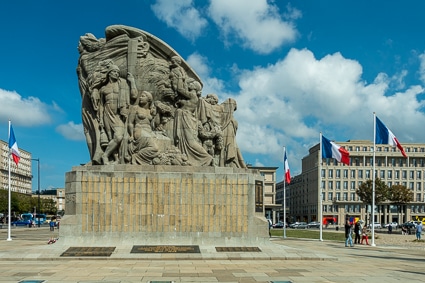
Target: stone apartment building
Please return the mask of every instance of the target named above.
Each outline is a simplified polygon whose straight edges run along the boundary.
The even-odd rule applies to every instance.
[[[373,142],[365,140],[349,140],[348,142],[335,142],[349,151],[350,155],[350,165],[345,165],[333,159],[323,159],[319,157],[319,143],[309,149],[309,154],[302,159],[302,170],[301,174],[293,177],[290,184],[286,184],[287,220],[291,222],[298,221],[318,221],[320,210],[320,195],[319,184],[321,189],[323,213],[323,224],[329,223],[342,224],[347,215],[370,221],[370,208],[366,211],[366,206],[361,201],[356,193],[357,187],[367,180],[372,179],[373,161]],[[425,144],[402,143],[409,158],[404,158],[398,149],[385,145],[376,145],[375,162],[376,176],[385,182],[388,186],[397,185],[403,185],[412,190],[414,194],[412,201],[401,210],[389,203],[376,204],[374,222],[386,223],[391,222],[403,223],[410,220],[425,220]],[[283,203],[283,181],[277,184],[277,203]],[[321,172],[319,172],[319,162],[321,162]]]
[[[20,155],[20,161],[17,167],[13,160],[10,161],[11,176],[10,179],[11,187],[11,191],[31,195],[32,191],[32,173],[31,169],[32,161],[31,153],[20,148],[19,147]],[[9,157],[9,147],[8,142],[1,140],[0,141],[1,166],[0,171],[0,185],[1,189],[8,190],[9,186],[9,165],[8,161]]]

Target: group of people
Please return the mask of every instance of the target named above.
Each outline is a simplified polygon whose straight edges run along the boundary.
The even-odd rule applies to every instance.
[[[368,237],[368,232],[367,227],[362,225],[363,224],[359,221],[358,221],[353,225],[348,218],[347,220],[346,218],[345,229],[345,247],[349,247],[347,246],[353,247],[355,243],[356,244],[363,244],[365,240],[367,246],[368,244],[369,246]],[[354,240],[354,244],[352,239],[353,229],[354,231],[355,236]]]
[[[355,243],[356,244],[361,244],[365,241],[367,245],[369,245],[368,240],[368,231],[367,227],[362,225],[361,221],[357,221],[354,225],[351,223],[349,219],[346,219],[345,228],[345,247],[349,247],[347,246],[353,247]],[[416,226],[416,240],[421,240],[421,238],[422,230],[423,226],[421,222]],[[410,229],[406,228],[408,227],[402,226],[402,235],[406,235],[411,234]],[[354,237],[354,244],[352,236],[354,230],[355,239]],[[389,229],[389,233],[392,232],[392,229]]]

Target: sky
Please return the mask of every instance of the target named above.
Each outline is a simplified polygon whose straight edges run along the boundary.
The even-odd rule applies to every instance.
[[[277,180],[283,180],[283,147],[287,150],[288,162],[292,177],[301,172],[301,159],[308,155],[308,149],[318,143],[320,132],[329,139],[337,141],[356,140],[373,140],[373,112],[377,115],[396,136],[400,142],[425,143],[425,106],[425,34],[424,21],[425,1],[367,0],[348,1],[332,0],[323,1],[243,0],[189,0],[53,1],[27,1],[18,0],[2,2],[0,12],[1,38],[0,51],[2,71],[0,77],[0,139],[8,141],[8,120],[12,123],[18,146],[40,159],[40,190],[65,187],[65,172],[89,161],[89,154],[83,132],[81,113],[81,100],[76,72],[79,54],[77,48],[80,36],[90,32],[98,38],[105,38],[105,28],[110,25],[121,24],[147,31],[166,42],[184,58],[204,82],[203,94],[216,93],[221,102],[230,97],[237,101],[238,108],[235,114],[238,124],[237,141],[246,163],[256,166],[278,167]],[[37,162],[33,166],[33,190],[37,189]]]

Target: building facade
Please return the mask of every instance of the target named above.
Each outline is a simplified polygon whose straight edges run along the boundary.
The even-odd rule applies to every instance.
[[[26,194],[31,195],[32,191],[32,181],[31,160],[32,158],[30,153],[20,148],[19,147],[20,157],[20,161],[17,167],[13,160],[10,160],[10,177],[11,191]],[[1,189],[9,190],[9,146],[7,142],[0,140],[0,152],[2,160],[1,165],[0,175]]]
[[[363,219],[370,222],[371,208],[363,203],[356,193],[356,189],[364,182],[373,178],[373,142],[364,140],[350,140],[346,142],[336,142],[350,152],[350,165],[345,165],[333,159],[322,159],[319,155],[319,143],[311,148],[308,155],[302,159],[302,173],[292,178],[290,184],[286,184],[286,201],[289,208],[286,219],[290,222],[299,221],[319,221],[320,211],[320,196],[322,200],[323,224],[343,224],[345,217],[348,216]],[[381,179],[390,187],[394,185],[403,185],[413,191],[413,199],[401,209],[389,202],[375,205],[374,222],[386,223],[393,222],[403,223],[412,220],[425,220],[425,144],[402,143],[409,158],[404,158],[399,150],[388,145],[376,145],[375,160],[375,169],[376,177]],[[278,196],[282,195],[281,191],[283,187],[282,182],[277,184]]]

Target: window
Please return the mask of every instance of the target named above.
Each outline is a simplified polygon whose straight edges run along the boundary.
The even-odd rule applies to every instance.
[[[334,170],[330,169],[328,171],[328,176],[329,178],[333,178],[333,171]]]
[[[402,179],[407,179],[407,172],[408,171],[404,170],[402,172]]]
[[[346,190],[348,190],[348,181],[344,181],[343,185],[343,189]]]
[[[367,151],[367,147],[363,147],[363,151]]]
[[[417,193],[416,197],[416,201],[420,202],[421,200],[421,194],[419,193]]]
[[[339,201],[340,199],[340,194],[338,191],[336,194],[336,200]]]
[[[351,178],[355,178],[356,174],[356,171],[355,170],[351,170]]]
[[[416,174],[416,179],[420,180],[421,178],[421,171],[417,171]]]
[[[419,191],[421,190],[421,183],[419,182],[417,183],[416,184],[416,190]]]
[[[387,175],[388,179],[392,179],[392,170],[388,170],[387,173]]]
[[[348,200],[348,193],[343,193],[343,200],[346,201]]]
[[[358,145],[356,148],[357,153],[358,152],[360,151],[360,147]]]
[[[370,170],[365,170],[365,173],[366,179],[371,179],[370,172]]]
[[[351,190],[355,190],[356,189],[355,186],[355,181],[351,181],[351,185],[350,188]]]
[[[355,196],[356,194],[355,193],[351,193],[350,195],[350,199],[351,201],[355,201]]]
[[[401,171],[397,170],[395,172],[395,179],[399,179],[400,177],[400,172]]]
[[[333,188],[333,182],[332,181],[328,181],[328,189],[332,190]]]
[[[355,160],[355,165],[357,166],[361,165],[358,163],[360,163],[358,158],[353,159]]]
[[[403,167],[403,161],[400,157],[399,160],[399,167]]]
[[[333,200],[333,194],[334,193],[330,192],[328,194],[328,200],[331,201]]]
[[[394,166],[395,166],[395,158],[391,158],[391,165]]]
[[[409,177],[410,179],[414,179],[414,171],[409,171]]]
[[[343,173],[343,177],[346,178],[348,178],[348,170],[346,169],[344,169]]]
[[[387,185],[389,188],[392,187],[392,182],[388,182]]]
[[[413,190],[414,188],[414,183],[413,182],[409,182],[409,189]]]
[[[385,178],[385,170],[380,170],[380,178],[383,179]]]
[[[336,189],[339,190],[340,190],[340,181],[336,181]]]
[[[336,173],[335,171],[336,175],[335,173],[336,177],[336,178],[340,178],[340,172],[341,170],[340,169],[336,169]]]
[[[415,160],[413,157],[412,162],[413,167],[417,167],[417,165],[416,158]]]
[[[325,169],[322,169],[321,172],[321,177],[324,178],[325,176]]]
[[[363,178],[363,170],[358,170],[358,178]]]

